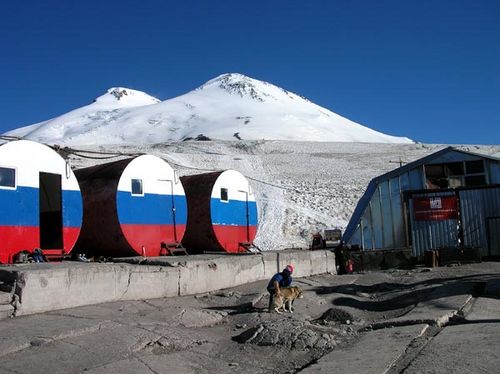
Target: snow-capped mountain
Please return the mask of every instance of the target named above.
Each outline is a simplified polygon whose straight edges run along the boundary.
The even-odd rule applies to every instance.
[[[104,108],[121,108],[142,106],[147,105],[160,103],[161,101],[143,92],[121,87],[116,87],[108,90],[107,93],[95,99],[91,105],[95,107],[101,106]]]
[[[226,140],[256,140],[260,139],[275,140],[325,141],[387,143],[411,143],[411,139],[383,134],[349,120],[311,102],[304,98],[269,83],[250,78],[240,74],[223,74],[187,94],[161,102],[145,93],[125,88],[113,88],[90,104],[44,122],[10,131],[7,135],[18,136],[42,142],[71,145],[128,144],[144,144],[183,140],[193,138],[206,138]]]

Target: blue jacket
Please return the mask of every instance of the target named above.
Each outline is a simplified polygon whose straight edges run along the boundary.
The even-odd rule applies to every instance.
[[[276,274],[271,278],[271,279],[267,287],[268,291],[273,293],[275,292],[274,281],[278,282],[280,288],[283,287],[289,287],[292,282],[292,275],[286,276],[281,272]]]

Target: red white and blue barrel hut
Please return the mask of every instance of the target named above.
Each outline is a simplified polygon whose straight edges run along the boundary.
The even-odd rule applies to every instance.
[[[84,210],[82,231],[76,246],[76,251],[90,255],[122,257],[131,256],[156,256],[168,254],[168,248],[178,246],[185,232],[187,216],[184,189],[175,171],[163,160],[153,155],[144,155],[130,158],[81,169],[75,171],[82,191]]]
[[[71,252],[80,232],[82,220],[82,198],[77,180],[68,162],[50,147],[35,142],[22,140],[6,143],[0,146],[0,263],[12,263],[16,253],[26,250],[31,252],[36,248],[41,248],[46,255],[62,256]]]
[[[209,251],[221,251],[235,253],[247,251],[248,247],[252,244],[257,232],[258,220],[256,200],[248,181],[241,173],[233,170],[215,172],[181,177],[186,194],[188,206],[188,213],[187,228],[182,243],[189,253],[201,253]]]

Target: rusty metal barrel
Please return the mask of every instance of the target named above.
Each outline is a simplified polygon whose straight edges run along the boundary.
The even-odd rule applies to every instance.
[[[146,256],[161,256],[165,244],[180,243],[185,232],[187,215],[184,190],[176,173],[165,161],[153,155],[145,155],[81,169],[75,171],[83,196],[83,221],[81,233],[76,246],[76,251],[90,255],[122,257],[139,255]]]
[[[254,241],[258,226],[258,220],[256,200],[248,181],[241,173],[233,170],[222,171],[181,177],[186,195],[188,210],[187,228],[182,243],[189,253],[201,253],[209,251],[220,251],[234,253],[246,251],[246,246]]]

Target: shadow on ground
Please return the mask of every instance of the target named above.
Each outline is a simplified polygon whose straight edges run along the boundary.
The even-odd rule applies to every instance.
[[[499,295],[483,295],[486,283],[490,281],[495,281],[500,282],[500,278],[498,274],[481,274],[477,275],[430,279],[407,284],[384,282],[367,286],[352,284],[329,287],[317,287],[314,291],[319,295],[332,294],[334,293],[352,295],[357,297],[348,297],[342,296],[334,299],[332,303],[337,306],[344,306],[369,311],[380,312],[404,309],[414,306],[418,303],[436,300],[435,307],[440,307],[438,299],[454,296],[468,294],[472,293],[474,297],[481,296],[499,299]],[[367,295],[371,300],[365,300]],[[448,308],[444,304],[442,308]]]

